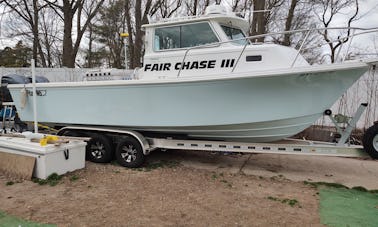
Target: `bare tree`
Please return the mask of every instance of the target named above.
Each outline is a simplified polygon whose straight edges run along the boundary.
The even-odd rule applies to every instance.
[[[195,0],[191,1],[186,1],[186,7],[188,11],[188,15],[195,15],[193,16],[197,15],[198,4],[198,0]]]
[[[218,4],[218,6],[221,2],[221,0],[206,0],[202,1],[196,0],[187,0],[189,1],[185,1],[185,14],[189,16],[194,16],[203,14],[207,6],[211,5],[212,4]]]
[[[141,0],[136,0],[134,5],[132,1],[125,1],[126,24],[129,35],[128,39],[129,47],[130,63],[129,64],[131,68],[140,67],[141,63],[141,58],[143,55],[143,39],[144,33],[141,28],[143,24],[148,24],[149,22],[148,17],[154,15],[158,10],[161,4],[159,0],[157,1],[147,0],[143,5]]]
[[[293,22],[294,17],[295,9],[298,3],[298,0],[291,0],[290,4],[290,8],[289,9],[288,14],[285,25],[285,31],[287,31],[291,30],[291,29]],[[282,43],[282,44],[286,46],[290,46],[291,42],[290,41],[290,33],[289,35],[288,33],[284,35],[284,39]]]
[[[247,11],[251,11],[251,7],[253,3],[253,1],[251,0],[233,0],[230,5],[232,10],[232,12],[239,13],[241,13],[237,15],[245,16],[243,17],[247,16],[245,14]],[[244,11],[244,14],[242,14],[243,13]]]
[[[269,27],[268,27],[271,21],[275,18],[274,16],[277,8],[281,7],[284,2],[284,0],[256,0],[254,1],[253,2],[253,14],[251,26],[250,31],[250,35],[255,35],[266,34],[268,30],[269,32]],[[260,42],[264,42],[265,37],[260,37],[262,38],[255,39],[252,41]]]
[[[93,51],[94,33],[94,26],[91,22],[88,26],[88,49],[86,59],[86,63],[85,67],[90,68],[94,67],[93,66],[92,62],[93,60]]]
[[[33,42],[32,53],[33,51],[33,57],[36,61],[37,65],[38,55],[39,55],[42,66],[46,67],[45,60],[39,40],[39,13],[42,9],[46,7],[46,4],[41,4],[39,0],[26,1],[24,0],[4,0],[0,3],[3,3],[7,6],[11,8],[14,13],[22,20],[27,23]],[[27,31],[21,34],[25,34],[30,33]]]
[[[61,23],[57,23],[59,20],[58,16],[49,8],[45,8],[40,14],[39,26],[40,34],[40,46],[41,48],[40,53],[43,53],[45,57],[45,61],[44,65],[48,67],[61,66],[59,63],[61,61],[55,56],[61,56],[60,44],[62,40]]]
[[[232,12],[237,12],[241,4],[241,0],[233,0],[231,3]],[[244,1],[244,3],[246,3],[249,1]]]
[[[358,0],[317,0],[316,2],[321,10],[319,14],[316,14],[321,22],[324,26],[326,28],[330,27],[331,23],[335,17],[337,15],[342,13],[342,11],[349,7],[354,7],[354,13],[347,20],[346,27],[350,27],[352,22],[356,19],[359,11],[359,7]],[[334,43],[330,33],[328,30],[324,30],[321,34],[328,45],[330,50],[330,59],[332,63],[336,61],[336,52],[338,48],[342,48],[340,47],[349,40],[348,37],[351,33],[351,29],[346,29],[345,38],[341,38],[341,33],[338,37],[336,43]]]
[[[75,61],[80,45],[83,36],[85,32],[91,21],[97,13],[100,8],[105,0],[63,0],[61,5],[56,1],[43,0],[50,5],[59,16],[63,22],[64,31],[63,38],[63,48],[62,65],[71,68],[75,68]],[[76,23],[76,37],[74,41],[72,36],[73,30],[73,26],[74,20]],[[87,16],[84,18],[85,14]]]
[[[170,17],[179,10],[182,5],[182,0],[161,0],[160,3],[159,10],[161,18],[168,18]]]
[[[97,36],[96,42],[97,41],[105,45],[107,50],[109,51],[110,57],[111,66],[115,68],[122,68],[122,59],[123,41],[121,37],[120,38],[120,33],[124,32],[126,28],[125,25],[126,20],[125,7],[124,9],[125,1],[123,0],[110,0],[107,5],[103,7],[99,12],[99,18],[96,24],[93,25],[93,34],[91,33],[92,29],[88,30],[90,31],[89,35]],[[92,44],[92,38],[90,38],[90,49]],[[90,56],[88,52],[88,61],[90,64]]]
[[[264,13],[266,1],[265,0],[262,0],[258,1],[254,1],[253,8],[253,17],[251,26],[250,33],[252,36],[266,33],[266,26],[267,22],[265,19]],[[259,38],[252,41],[263,42],[264,38]]]

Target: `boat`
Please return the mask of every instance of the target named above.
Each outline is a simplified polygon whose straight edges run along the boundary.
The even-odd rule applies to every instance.
[[[311,65],[301,56],[300,51],[293,48],[271,43],[252,43],[246,33],[249,26],[248,22],[232,13],[228,13],[220,6],[207,7],[205,15],[196,17],[169,19],[145,25],[145,53],[142,67],[133,71],[132,79],[120,80],[70,82],[36,83],[38,121],[46,124],[80,126],[102,126],[134,130],[139,132],[173,136],[184,136],[190,138],[228,141],[263,142],[275,141],[295,135],[311,125],[322,116],[324,111],[330,108],[344,92],[375,64],[378,60],[356,60],[324,65]],[[32,84],[8,86],[21,119],[25,121],[33,121]]]

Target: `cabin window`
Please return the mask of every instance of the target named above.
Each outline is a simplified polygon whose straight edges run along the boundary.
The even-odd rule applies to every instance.
[[[246,56],[246,60],[247,62],[254,61],[262,61],[262,56],[260,55],[249,55],[251,56]]]
[[[155,28],[154,47],[154,51],[162,50],[180,48],[184,48],[198,46],[206,44],[218,42],[219,41],[208,23],[199,23],[168,27],[160,28]]]
[[[221,26],[223,30],[227,36],[229,40],[236,40],[232,43],[241,44],[239,45],[244,45],[248,42],[244,39],[245,37],[245,36],[241,29],[227,26],[223,25],[221,25]]]

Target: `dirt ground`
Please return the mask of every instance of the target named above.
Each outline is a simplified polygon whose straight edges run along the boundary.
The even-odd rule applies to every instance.
[[[216,171],[188,167],[176,162],[160,160],[156,163],[151,165],[155,161],[149,160],[150,164],[146,167],[138,170],[128,169],[112,164],[103,164],[85,163],[87,168],[65,175],[57,186],[41,185],[28,181],[7,185],[12,180],[0,174],[0,210],[12,215],[36,222],[56,224],[60,226],[274,226],[321,226],[318,211],[318,199],[317,190],[300,182],[293,182],[282,176],[268,177],[246,175],[241,172],[237,173],[223,172],[221,167]]]

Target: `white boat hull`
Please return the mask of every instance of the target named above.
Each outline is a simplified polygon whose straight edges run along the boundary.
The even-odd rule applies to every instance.
[[[251,75],[242,74],[236,77],[231,74],[227,77],[222,76],[218,78],[198,80],[182,79],[173,80],[137,81],[119,81],[63,83],[38,84],[36,88],[46,95],[37,97],[38,122],[68,125],[92,125],[128,128],[140,131],[149,131],[169,134],[176,133],[198,138],[258,142],[264,142],[278,140],[296,134],[309,126],[321,116],[324,110],[329,108],[368,68],[367,64],[358,63],[347,66],[332,68],[298,69],[281,73],[277,72],[269,74]],[[22,109],[20,105],[22,85],[14,85],[9,87],[20,117],[24,121],[33,121],[32,97],[28,95],[26,107]]]

